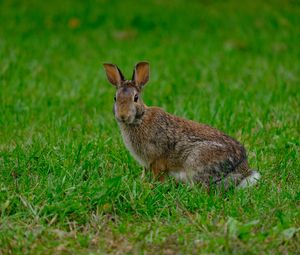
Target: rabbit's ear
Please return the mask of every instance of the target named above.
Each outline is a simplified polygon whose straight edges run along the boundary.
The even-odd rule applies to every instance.
[[[137,85],[141,87],[147,83],[149,79],[149,75],[150,71],[149,63],[147,62],[140,62],[136,64],[133,74],[132,80],[134,80],[137,84]]]
[[[121,85],[121,82],[125,80],[125,79],[122,73],[118,67],[116,65],[108,63],[105,63],[103,64],[105,69],[108,80],[110,83],[117,87]]]

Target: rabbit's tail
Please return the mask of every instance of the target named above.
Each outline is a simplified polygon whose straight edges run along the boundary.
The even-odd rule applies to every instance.
[[[257,183],[261,176],[259,172],[255,170],[252,170],[250,175],[246,177],[239,183],[238,188],[239,189],[241,189],[249,187],[255,185]]]

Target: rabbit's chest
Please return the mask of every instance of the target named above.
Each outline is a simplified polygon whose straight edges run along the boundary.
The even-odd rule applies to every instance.
[[[140,141],[140,140],[137,136],[133,136],[132,134],[121,129],[121,132],[124,143],[126,147],[137,162],[138,161],[142,166],[147,167],[149,167],[149,155],[154,148],[153,149],[151,145],[146,146],[145,144],[144,146],[144,141]]]

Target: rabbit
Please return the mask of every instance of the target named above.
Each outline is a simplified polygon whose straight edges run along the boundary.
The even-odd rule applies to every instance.
[[[143,88],[149,79],[150,68],[148,62],[143,61],[136,64],[133,73],[132,80],[126,80],[120,69],[116,65],[108,63],[103,64],[109,82],[116,87],[116,93],[114,99],[113,111],[121,132],[123,140],[127,148],[135,159],[144,167],[150,170],[155,178],[163,182],[166,176],[173,176],[177,182],[191,183],[192,184],[198,183],[206,187],[215,186],[226,190],[231,187],[243,188],[256,184],[260,176],[259,172],[250,169],[248,163],[245,149],[239,142],[220,131],[208,125],[199,123],[169,114],[159,107],[149,107],[144,104],[141,95]]]

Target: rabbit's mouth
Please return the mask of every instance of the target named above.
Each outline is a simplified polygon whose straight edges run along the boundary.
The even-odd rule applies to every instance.
[[[119,116],[121,117],[116,117],[117,121],[123,124],[128,125],[132,124],[135,120],[134,116],[125,116],[127,117],[123,116]]]
[[[123,115],[116,115],[115,113],[115,116],[118,122],[127,125],[137,125],[141,124],[143,117],[145,113],[145,110],[139,110],[141,111],[136,111],[135,114]]]
[[[141,124],[142,120],[142,116],[136,117],[138,116],[133,117],[135,116],[131,116],[125,119],[116,117],[118,118],[116,118],[117,120],[120,124],[129,125],[137,125]]]

